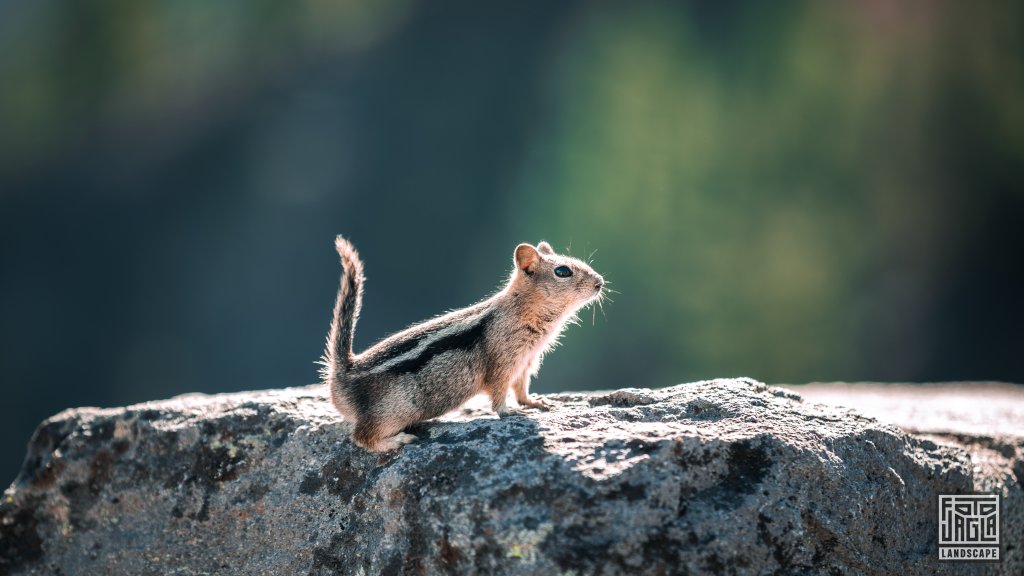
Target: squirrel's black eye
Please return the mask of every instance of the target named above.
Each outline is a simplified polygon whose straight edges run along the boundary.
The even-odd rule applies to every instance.
[[[561,278],[567,278],[573,276],[573,271],[568,266],[559,266],[554,269],[554,274]]]

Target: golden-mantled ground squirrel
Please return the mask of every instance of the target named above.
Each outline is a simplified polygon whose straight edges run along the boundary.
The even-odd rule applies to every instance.
[[[545,241],[535,246],[520,243],[514,251],[514,269],[505,288],[477,304],[439,316],[390,336],[360,354],[353,354],[352,343],[362,298],[363,266],[354,247],[339,235],[335,242],[343,270],[323,360],[322,379],[329,385],[332,402],[345,419],[354,423],[353,440],[370,451],[390,451],[416,439],[413,435],[402,432],[407,426],[454,410],[479,393],[488,393],[495,411],[502,417],[511,413],[505,402],[510,387],[521,407],[547,408],[543,401],[531,399],[528,393],[529,379],[537,373],[543,354],[555,344],[561,330],[580,308],[603,297],[604,279],[583,261],[555,253]]]

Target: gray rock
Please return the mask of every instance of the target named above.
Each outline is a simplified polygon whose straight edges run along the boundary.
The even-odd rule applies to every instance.
[[[518,574],[841,574],[1024,573],[1021,544],[1024,521],[1024,440],[1007,435],[982,464],[960,444],[914,436],[843,407],[804,403],[796,393],[744,379],[707,381],[657,390],[632,389],[597,395],[569,394],[547,396],[557,409],[500,419],[475,406],[441,420],[415,426],[419,441],[394,454],[369,454],[355,447],[319,387],[213,396],[192,395],[119,409],[70,409],[42,423],[31,442],[23,470],[0,503],[0,574],[376,574],[495,573]],[[937,560],[937,495],[995,490],[1003,494],[1003,561],[997,564],[941,563]]]

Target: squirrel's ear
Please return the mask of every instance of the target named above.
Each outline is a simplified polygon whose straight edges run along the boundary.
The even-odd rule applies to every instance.
[[[555,253],[550,245],[550,244],[545,241],[542,241],[537,245],[537,249],[539,253],[547,255],[551,255]]]
[[[514,259],[516,267],[528,274],[532,274],[540,258],[537,249],[528,244],[524,243],[517,246],[514,253]]]

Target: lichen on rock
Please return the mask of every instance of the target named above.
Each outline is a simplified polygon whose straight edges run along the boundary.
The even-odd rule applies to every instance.
[[[548,396],[555,409],[499,419],[474,406],[411,430],[421,439],[396,453],[370,454],[351,444],[348,424],[341,422],[318,387],[213,396],[194,395],[118,409],[69,409],[39,425],[20,474],[0,503],[0,574],[389,574],[402,573],[609,574],[974,573],[1013,573],[1022,566],[1022,549],[1005,546],[1001,565],[940,564],[936,558],[937,495],[995,488],[1004,495],[1003,534],[1019,536],[1024,523],[1023,484],[1017,481],[1024,443],[1003,440],[1005,461],[976,471],[972,453],[952,444],[910,435],[845,408],[811,404],[790,391],[744,379],[707,381],[664,388]]]

